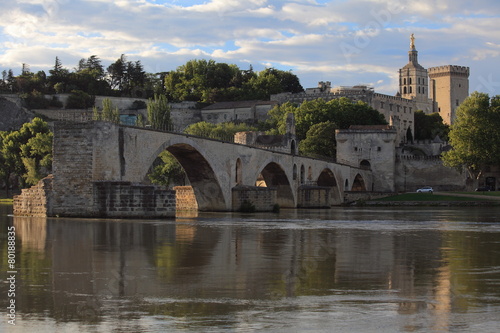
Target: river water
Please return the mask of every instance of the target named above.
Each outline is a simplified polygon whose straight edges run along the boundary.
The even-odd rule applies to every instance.
[[[0,332],[497,332],[500,327],[500,208],[336,208],[329,210],[283,210],[278,214],[201,213],[196,217],[180,217],[170,220],[125,220],[26,218],[8,216],[11,206],[0,206],[1,256],[2,282],[0,286],[1,313]],[[15,226],[15,267],[8,267],[7,229]],[[7,307],[15,299],[15,322],[9,320]],[[15,297],[8,296],[14,286]],[[7,280],[13,274],[16,281]]]

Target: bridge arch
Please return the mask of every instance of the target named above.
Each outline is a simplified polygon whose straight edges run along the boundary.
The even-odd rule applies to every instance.
[[[342,197],[340,189],[338,186],[337,180],[333,171],[328,168],[324,168],[320,174],[317,180],[317,186],[324,187],[331,187],[331,205],[341,204],[342,200]]]
[[[280,164],[274,162],[270,162],[260,171],[259,176],[261,175],[266,187],[272,187],[276,188],[277,192],[277,203],[282,207],[292,208],[295,207],[295,199],[291,184],[285,171]]]
[[[362,176],[358,173],[355,177],[352,186],[351,191],[366,191],[366,187],[365,182]]]
[[[161,150],[165,149],[173,155],[182,166],[186,174],[193,189],[198,205],[199,210],[210,210],[214,211],[221,210],[226,210],[226,200],[216,175],[210,163],[198,149],[187,143],[177,143],[169,145],[167,142]]]

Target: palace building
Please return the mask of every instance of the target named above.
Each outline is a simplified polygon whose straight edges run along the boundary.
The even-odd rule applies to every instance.
[[[350,99],[354,102],[363,101],[384,115],[387,121],[396,131],[396,141],[398,146],[414,139],[414,111],[421,110],[427,114],[439,112],[445,123],[452,124],[455,117],[456,109],[468,95],[469,83],[468,84],[469,67],[450,65],[434,67],[427,69],[418,63],[418,52],[415,45],[415,38],[413,33],[410,38],[410,48],[408,52],[408,63],[399,70],[399,90],[394,96],[376,93],[372,87],[361,85],[350,87],[331,87],[331,82],[319,82],[318,88],[309,88],[301,93],[282,93],[271,96],[271,100],[281,104],[288,101],[297,103],[322,98],[327,101],[337,98],[345,97]]]

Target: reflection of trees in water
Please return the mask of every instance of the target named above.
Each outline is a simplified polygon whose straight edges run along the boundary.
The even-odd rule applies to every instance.
[[[490,267],[500,267],[500,257],[487,254],[500,252],[495,232],[447,231],[445,224],[442,230],[392,227],[388,230],[349,228],[347,220],[336,228],[317,222],[298,222],[294,220],[271,220],[270,224],[262,221],[217,219],[209,220],[148,221],[14,218],[18,240],[20,279],[19,303],[23,313],[50,317],[60,320],[100,321],[107,316],[122,318],[120,312],[125,311],[130,318],[159,314],[177,317],[190,316],[213,316],[236,313],[252,307],[249,302],[261,300],[279,301],[287,297],[310,296],[366,294],[380,302],[377,293],[393,290],[395,299],[404,299],[397,307],[399,314],[413,314],[428,310],[440,318],[436,325],[443,325],[448,314],[455,309],[466,310],[480,300],[480,294],[498,294],[494,284],[500,274]],[[311,211],[303,215],[315,217]],[[3,258],[7,249],[2,246]]]

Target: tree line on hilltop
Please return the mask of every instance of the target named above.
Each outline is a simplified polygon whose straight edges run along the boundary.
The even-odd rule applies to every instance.
[[[171,72],[150,73],[146,72],[140,60],[133,62],[127,60],[126,56],[122,54],[118,59],[106,68],[102,64],[101,59],[95,55],[81,59],[73,70],[65,68],[57,56],[53,67],[47,74],[44,70],[33,73],[27,64],[23,64],[21,74],[15,77],[11,69],[2,71],[2,77],[0,81],[0,92],[21,94],[27,102],[29,107],[43,108],[51,106],[60,107],[54,99],[53,104],[43,101],[42,95],[60,93],[73,93],[79,95],[128,97],[149,99],[156,95],[165,95],[170,102],[191,101],[210,103],[225,101],[248,100],[258,99],[267,101],[272,93],[290,92],[294,93],[304,91],[297,76],[290,71],[284,71],[273,68],[267,68],[263,71],[255,72],[251,65],[246,71],[233,64],[218,63],[213,60],[191,60]],[[85,102],[79,106],[84,108],[93,103],[92,98]]]

